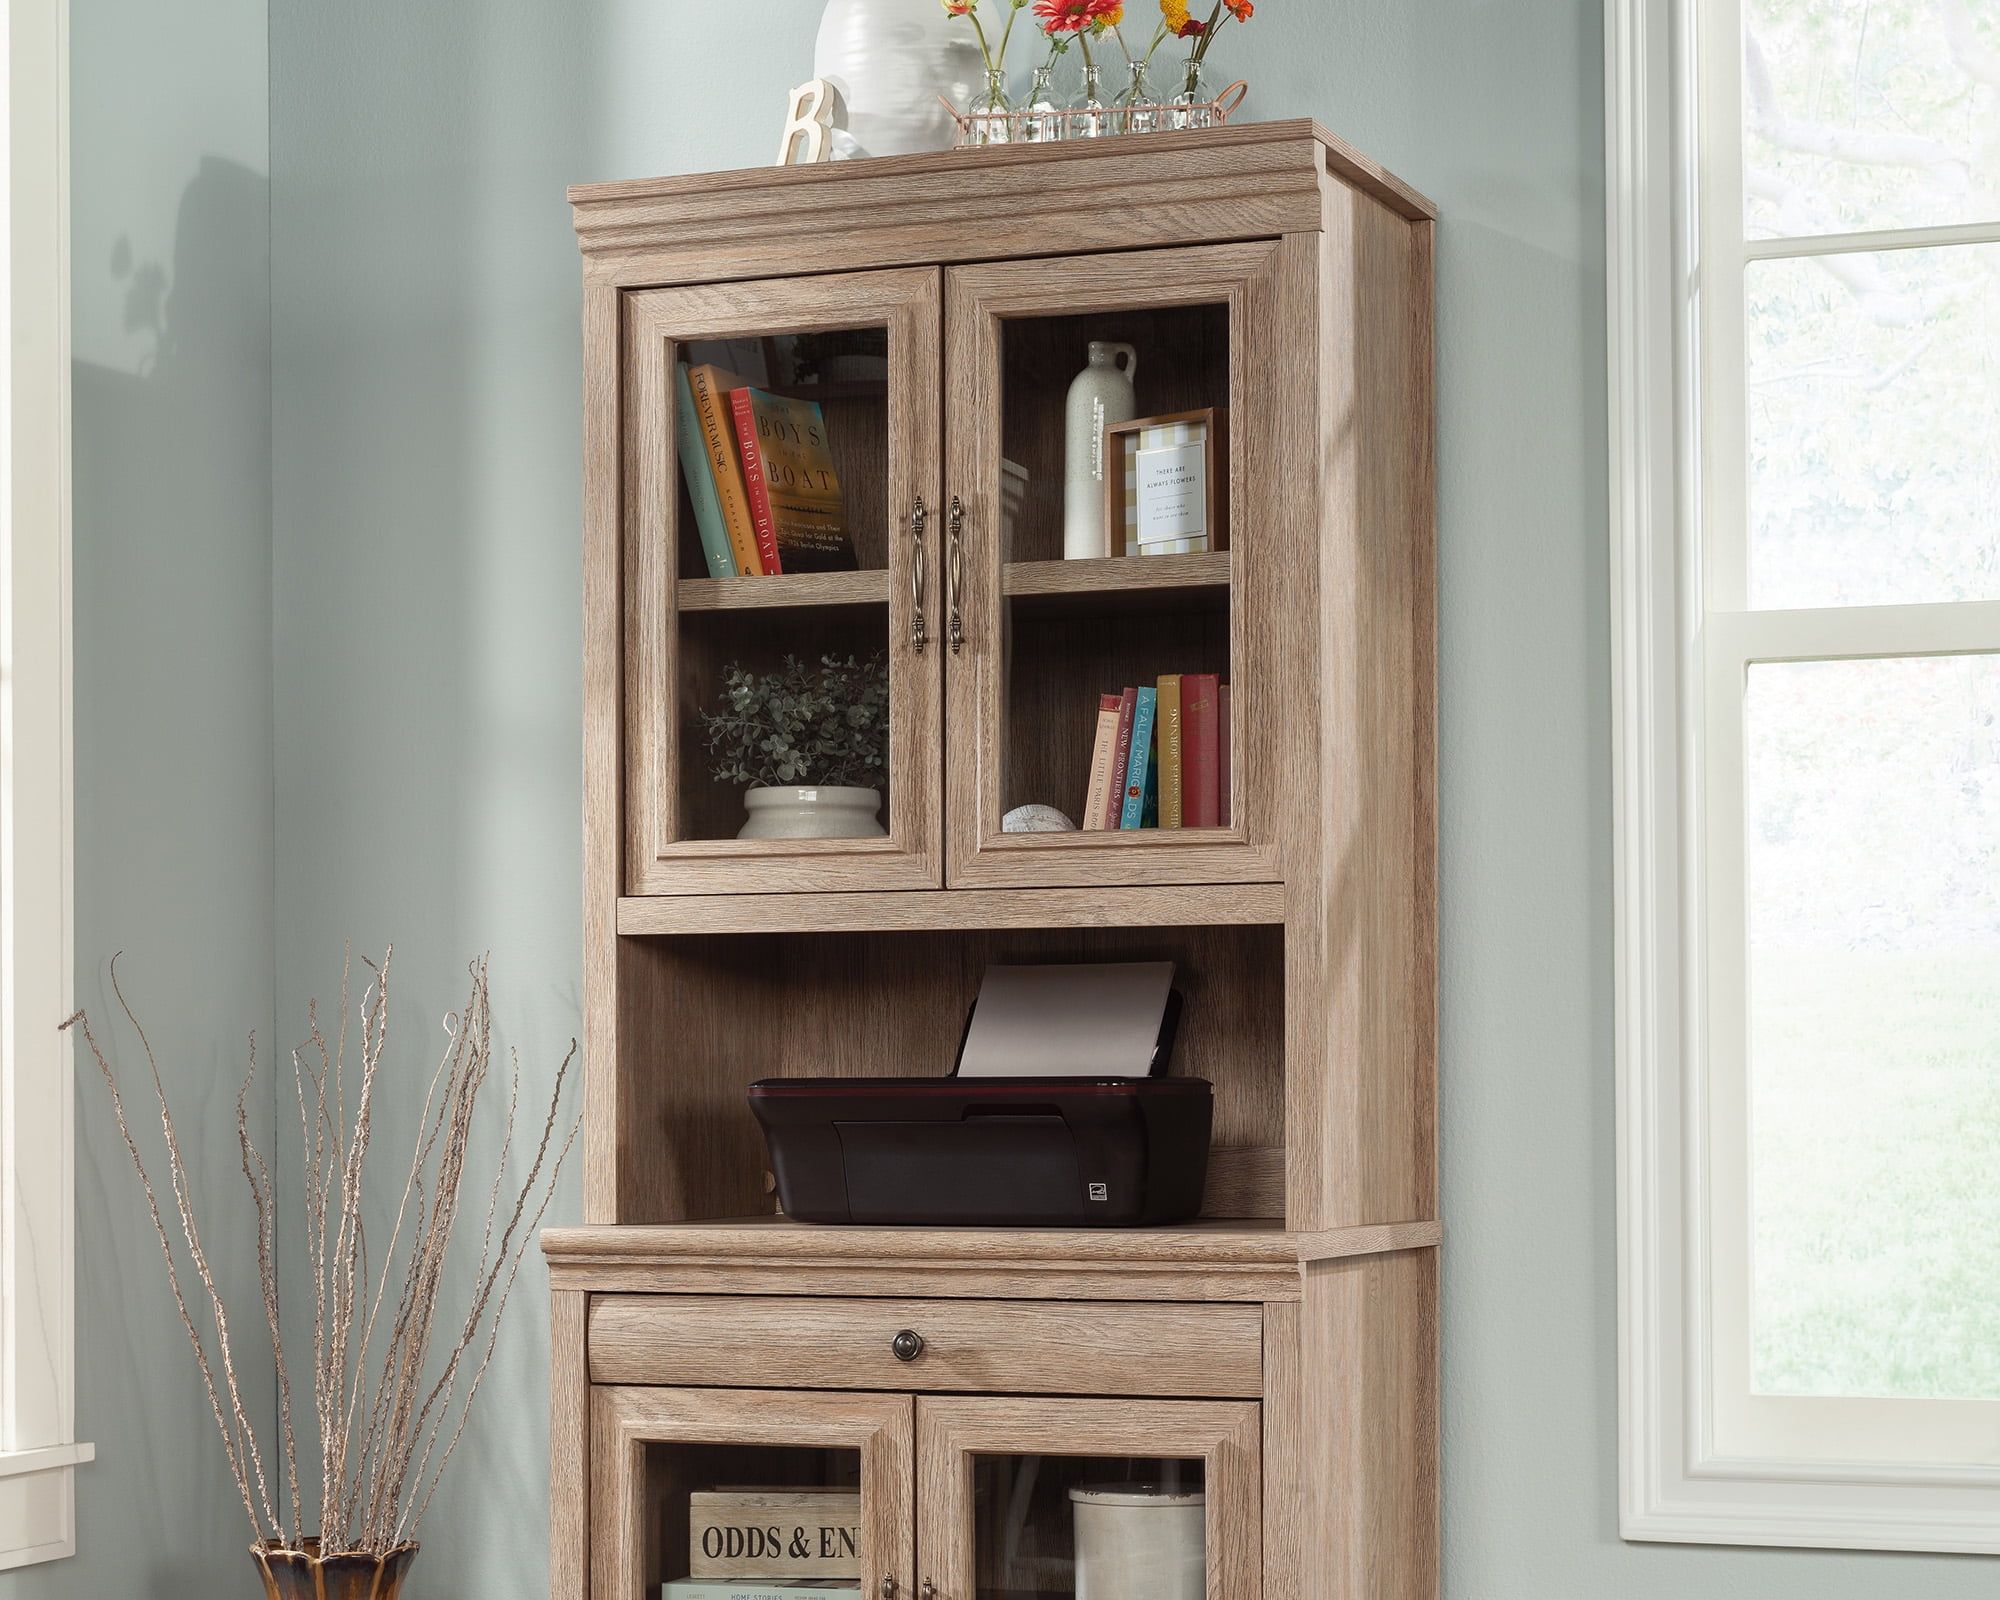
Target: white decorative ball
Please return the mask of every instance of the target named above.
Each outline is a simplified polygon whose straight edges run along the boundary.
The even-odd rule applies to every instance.
[[[1003,820],[1003,833],[1049,833],[1077,831],[1077,824],[1060,811],[1047,805],[1034,804],[1019,807],[1007,813]]]

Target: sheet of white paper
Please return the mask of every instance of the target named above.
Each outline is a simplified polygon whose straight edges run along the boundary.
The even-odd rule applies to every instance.
[[[1149,1072],[1175,970],[1172,962],[989,967],[984,977],[959,1064],[959,1077],[1015,1076],[1144,1078]]]

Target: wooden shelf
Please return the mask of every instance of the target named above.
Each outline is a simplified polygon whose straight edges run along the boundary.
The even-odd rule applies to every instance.
[[[681,579],[675,586],[677,609],[682,613],[716,611],[886,605],[889,597],[889,574],[882,568],[851,572],[812,573],[718,579]]]
[[[724,894],[620,898],[617,908],[617,932],[622,936],[863,932],[869,931],[1278,925],[1285,919],[1285,898],[1282,884],[1254,884],[1158,888],[1107,888],[1087,890],[923,890],[881,893]]]
[[[1117,610],[1212,609],[1225,607],[1232,578],[1232,554],[1225,551],[1188,555],[1010,562],[1003,569],[1003,594],[1016,602],[1017,615],[1062,611],[1103,612]]]

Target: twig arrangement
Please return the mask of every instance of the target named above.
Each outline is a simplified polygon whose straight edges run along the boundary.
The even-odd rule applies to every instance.
[[[170,1284],[243,1505],[259,1548],[380,1556],[414,1541],[494,1354],[502,1313],[581,1123],[577,1118],[557,1146],[563,1093],[577,1053],[574,1040],[562,1062],[531,1163],[517,1192],[505,1188],[519,1105],[520,1069],[517,1055],[467,1309],[457,1326],[442,1317],[448,1253],[459,1223],[477,1103],[492,1064],[491,1014],[486,961],[474,963],[466,1007],[445,1019],[446,1046],[430,1081],[386,1249],[372,1277],[366,1219],[367,1166],[388,1039],[390,953],[371,972],[358,1007],[351,1007],[350,968],[342,970],[340,1022],[330,1043],[310,1003],[307,1043],[292,1053],[292,1083],[299,1125],[304,1244],[312,1275],[311,1424],[305,1449],[318,1448],[314,1520],[310,1523],[277,1270],[278,1197],[270,1165],[251,1134],[248,1097],[258,1071],[254,1036],[235,1110],[241,1165],[255,1207],[260,1292],[277,1368],[281,1476],[275,1501],[264,1451],[245,1410],[226,1308],[201,1239],[186,1164],[153,1048],[110,968],[114,995],[143,1047],[160,1113],[179,1247],[162,1218],[159,1196],[130,1127],[115,1075],[81,1010],[63,1025],[79,1029],[110,1091],[115,1120],[141,1181]],[[212,1335],[197,1325],[183,1281],[183,1254],[208,1301]],[[350,1015],[358,1021],[357,1060],[349,1064]]]

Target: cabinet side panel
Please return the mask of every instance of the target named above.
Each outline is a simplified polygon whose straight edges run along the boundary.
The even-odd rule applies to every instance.
[[[621,888],[622,661],[620,523],[620,294],[609,287],[590,287],[584,296],[583,717],[583,859],[584,1027],[586,1122],[584,1158],[585,1218],[590,1223],[616,1222],[618,1081],[616,907]]]
[[[1299,1434],[1309,1515],[1303,1519],[1302,1600],[1437,1600],[1439,1585],[1437,1251],[1427,1249],[1309,1264],[1300,1311],[1303,1422]]]
[[[1323,930],[1324,1053],[1295,1065],[1295,1110],[1318,1134],[1293,1167],[1290,1218],[1302,1230],[1423,1220],[1436,1216],[1435,550],[1431,225],[1406,221],[1365,196],[1330,186],[1319,276],[1323,345],[1320,438],[1323,488],[1318,632],[1319,746],[1315,795],[1323,871],[1313,908],[1293,894],[1293,913]]]
[[[550,1489],[551,1493],[550,1600],[588,1600],[590,1397],[586,1350],[586,1294],[558,1289],[551,1296],[552,1317],[550,1399],[551,1421]]]

